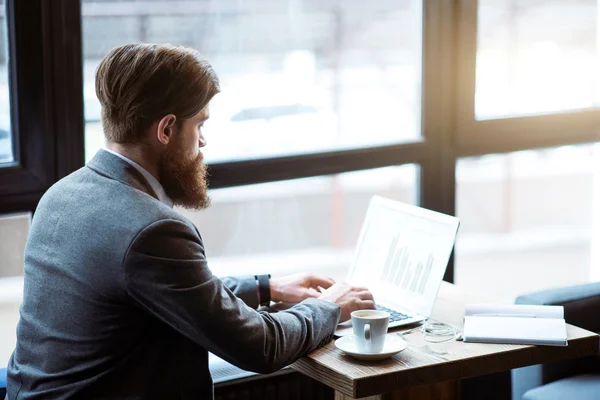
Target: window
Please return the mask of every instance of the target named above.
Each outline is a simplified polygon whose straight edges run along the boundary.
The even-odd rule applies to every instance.
[[[370,198],[376,194],[413,204],[417,202],[418,167],[410,164],[397,167],[388,167],[341,174],[212,190],[210,194],[212,201],[210,209],[206,211],[179,210],[194,222],[202,233],[211,269],[217,274],[232,275],[266,272],[275,275],[293,272],[309,272],[320,271],[339,279],[344,279],[353,256],[354,250]]]
[[[461,159],[457,167],[457,214],[461,221],[456,247],[455,279],[458,284],[511,301],[518,295],[547,288],[577,284],[600,278],[600,252],[600,148],[595,145],[569,146]]]
[[[416,0],[357,2],[324,2],[320,0],[244,2],[220,1],[130,1],[126,2],[82,0],[84,64],[84,88],[86,127],[86,158],[90,159],[104,142],[100,120],[100,106],[95,95],[94,78],[95,69],[101,58],[114,46],[132,42],[170,43],[191,46],[201,51],[220,77],[222,90],[211,103],[211,118],[206,125],[205,135],[209,144],[204,151],[207,162],[218,162],[371,147],[419,140],[421,129],[421,2]]]
[[[479,0],[477,40],[477,64],[475,106],[476,119],[484,119],[548,113],[597,107],[600,103],[600,80],[598,74],[598,5],[597,0],[562,1],[497,0]]]

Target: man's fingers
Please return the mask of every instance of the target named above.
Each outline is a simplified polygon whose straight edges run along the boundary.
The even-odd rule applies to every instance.
[[[319,291],[311,287],[306,290],[307,297],[311,297],[315,298],[320,296],[321,294]]]
[[[352,290],[355,292],[363,292],[368,291],[368,288],[364,287],[360,287],[357,286],[352,288]]]
[[[332,286],[335,282],[333,279],[326,277],[317,275],[313,275],[312,277],[311,275],[311,286],[314,287],[318,287],[318,286],[322,287],[326,289]]]
[[[358,304],[360,308],[358,309],[375,309],[375,304],[373,300],[359,300]]]
[[[372,293],[369,291],[365,290],[365,291],[358,292],[357,295],[361,300],[374,300]]]

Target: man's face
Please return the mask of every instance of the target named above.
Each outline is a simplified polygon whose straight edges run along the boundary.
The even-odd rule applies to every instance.
[[[207,192],[207,174],[206,167],[203,163],[203,157],[200,148],[206,145],[202,132],[202,126],[209,116],[208,106],[193,117],[180,123],[171,142],[167,145],[167,149],[160,161],[160,181],[166,193],[176,205],[192,209],[202,209],[208,207],[210,202]]]

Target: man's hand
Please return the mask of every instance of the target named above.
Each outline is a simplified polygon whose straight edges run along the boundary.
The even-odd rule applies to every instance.
[[[332,286],[335,282],[329,278],[312,274],[299,274],[280,278],[272,278],[270,281],[270,286],[271,300],[275,302],[294,303],[298,303],[308,298],[315,298],[321,296],[320,288],[326,289]]]
[[[371,293],[367,288],[351,286],[345,283],[336,283],[322,293],[319,298],[339,305],[341,309],[340,319],[339,322],[343,322],[350,319],[350,314],[354,311],[362,309],[374,309],[375,305],[373,297]]]

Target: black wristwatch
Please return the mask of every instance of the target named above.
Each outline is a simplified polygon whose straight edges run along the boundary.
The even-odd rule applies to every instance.
[[[266,306],[270,305],[271,298],[270,293],[270,285],[269,280],[272,276],[269,274],[264,274],[262,275],[255,275],[255,279],[256,279],[259,298],[259,302],[260,306]]]

